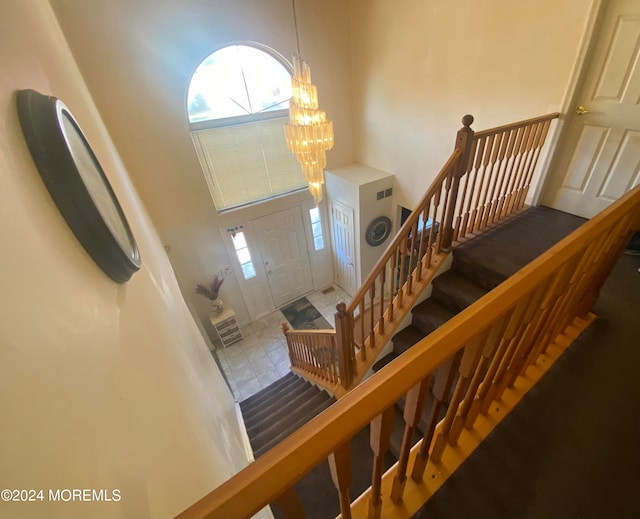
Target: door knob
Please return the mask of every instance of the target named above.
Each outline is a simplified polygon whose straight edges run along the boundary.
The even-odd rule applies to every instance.
[[[272,275],[272,271],[270,269],[268,272],[269,277],[270,276]]]
[[[576,108],[575,112],[577,115],[581,115],[589,113],[589,110],[584,106],[581,105]]]

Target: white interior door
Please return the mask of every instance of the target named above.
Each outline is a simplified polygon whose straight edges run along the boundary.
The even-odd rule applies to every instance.
[[[275,306],[279,307],[305,294],[313,289],[313,284],[307,246],[300,207],[295,207],[271,215],[252,220],[263,261],[265,270]]]
[[[336,277],[336,283],[352,296],[355,292],[356,288],[354,234],[353,210],[335,201],[331,201],[332,240],[333,240],[334,261]]]
[[[555,173],[545,202],[560,210],[589,218],[602,210],[640,182],[640,0],[609,0],[587,73],[579,94],[577,105],[585,108],[587,112],[580,115],[576,105],[576,113],[571,114],[567,133]]]

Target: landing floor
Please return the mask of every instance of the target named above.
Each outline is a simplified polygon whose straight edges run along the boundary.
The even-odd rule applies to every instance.
[[[593,311],[600,317],[565,353],[545,376],[415,517],[420,519],[466,517],[571,518],[640,517],[640,272],[640,257],[622,256],[604,287]]]
[[[224,349],[217,349],[215,353],[236,399],[240,402],[279,379],[290,371],[290,364],[285,340],[280,324],[287,321],[280,310],[276,311],[242,328],[243,340],[235,343]],[[305,296],[327,320],[334,327],[334,315],[337,302],[350,302],[350,296],[338,286],[334,286],[334,290],[324,294],[319,291],[315,291]]]

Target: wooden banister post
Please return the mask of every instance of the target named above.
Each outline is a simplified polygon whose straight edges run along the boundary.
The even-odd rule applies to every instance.
[[[346,303],[340,302],[336,307],[335,319],[336,335],[336,343],[338,355],[338,366],[341,385],[346,389],[350,388],[353,378],[352,359],[354,355],[352,351],[353,347],[353,321],[352,317],[346,310]]]
[[[449,195],[446,204],[446,211],[442,228],[442,237],[441,246],[443,250],[448,251],[452,244],[454,233],[453,224],[455,217],[456,204],[460,179],[466,172],[469,155],[474,133],[470,127],[474,120],[472,115],[466,114],[462,119],[463,128],[457,132],[456,141],[454,149],[461,149],[462,153],[458,162],[447,180],[447,184],[449,188]]]

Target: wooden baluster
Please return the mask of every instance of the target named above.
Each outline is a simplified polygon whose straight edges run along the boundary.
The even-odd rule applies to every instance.
[[[484,378],[479,387],[473,402],[469,411],[465,425],[470,429],[481,411],[485,408],[485,402],[491,402],[487,397],[492,382],[509,343],[509,339],[505,336],[506,326],[498,337],[498,343]],[[507,324],[511,319],[513,309],[507,313],[505,321]]]
[[[353,341],[352,337],[353,321],[346,309],[346,305],[343,301],[336,306],[337,311],[335,314],[336,340],[338,363],[338,368],[341,385],[347,390],[350,386],[352,381],[353,369],[351,365],[351,361],[353,354]]]
[[[385,292],[386,272],[386,268],[381,270],[380,275],[380,296],[379,315],[378,319],[379,327],[379,331],[380,335],[383,335],[385,330],[384,312],[385,310]]]
[[[282,494],[275,502],[285,519],[303,519],[307,517],[306,513],[293,487],[291,487]]]
[[[490,386],[481,411],[484,415],[488,411],[489,407],[493,401],[497,400],[500,394],[499,389],[500,385],[513,358],[520,340],[525,332],[526,326],[523,320],[526,311],[532,299],[532,295],[531,294],[521,298],[512,314],[504,334],[504,338],[507,342],[506,343],[505,351],[500,361]]]
[[[392,486],[391,495],[392,501],[397,504],[402,501],[407,478],[408,460],[414,437],[417,426],[421,419],[427,394],[430,386],[431,377],[428,376],[410,390],[406,396],[403,416],[405,423],[405,427],[403,439],[395,475]]]
[[[547,334],[549,321],[553,316],[557,302],[561,294],[562,280],[567,270],[567,264],[565,263],[557,270],[552,274],[548,289],[543,299],[541,316],[535,329],[532,335],[532,347],[522,368],[520,375],[524,374],[529,365],[534,364],[538,357],[540,352],[546,345],[544,342]]]
[[[532,345],[531,341],[537,320],[541,314],[540,306],[549,284],[549,280],[545,280],[539,284],[533,295],[529,306],[523,318],[523,322],[526,328],[524,333],[519,343],[512,363],[509,367],[505,377],[504,384],[500,386],[496,397],[500,399],[504,391],[508,387],[512,387],[520,372],[522,365],[526,360],[526,357]]]
[[[360,342],[361,340],[360,349],[360,354],[362,361],[366,360],[366,350],[365,345],[367,337],[365,333],[365,300],[366,294],[365,294],[359,304],[359,312],[360,336]]]
[[[635,226],[633,222],[634,215],[629,212],[628,217],[619,222],[614,231],[609,233],[612,239],[609,246],[601,245],[600,249],[605,258],[595,272],[593,278],[589,283],[589,287],[579,302],[575,313],[580,317],[584,318],[590,311],[593,305],[598,298],[601,289],[622,252],[630,240],[632,235],[629,229],[633,230]],[[603,240],[594,240],[594,248],[598,242],[603,244]]]
[[[466,200],[471,198],[471,193],[469,193],[469,186],[471,182],[471,178],[472,168],[476,152],[477,140],[472,138],[469,145],[470,149],[467,161],[464,167],[462,193],[458,198],[458,203],[456,213],[456,218],[454,226],[454,231],[453,240],[457,241],[465,235],[465,225],[462,220]]]
[[[452,423],[449,436],[451,444],[456,444],[459,437],[464,427],[467,416],[476,395],[476,393],[485,373],[495,346],[497,340],[497,336],[495,332],[491,343],[488,342],[491,330],[496,328],[495,323],[494,326],[485,330],[476,337],[480,354],[478,363],[473,371],[473,375],[465,397],[460,406],[458,406],[457,413]]]
[[[526,197],[528,193],[533,175],[535,171],[539,157],[540,157],[542,147],[546,138],[551,122],[551,120],[548,120],[541,123],[541,130],[539,134],[536,148],[535,153],[535,157],[532,165],[528,173],[523,191],[520,196],[520,205],[523,206],[526,200]]]
[[[504,171],[498,191],[498,199],[492,215],[492,222],[500,221],[503,214],[503,208],[508,192],[508,186],[511,180],[511,169],[513,165],[513,150],[515,146],[517,135],[517,130],[511,130],[509,133],[509,144],[504,159]]]
[[[463,232],[463,237],[471,233],[473,228],[472,219],[472,206],[474,197],[476,197],[476,185],[480,174],[480,170],[482,163],[482,159],[486,143],[486,138],[474,139],[476,141],[475,162],[473,169],[473,179],[470,192],[468,199],[462,224]]]
[[[473,230],[474,232],[480,229],[482,225],[483,213],[483,208],[491,180],[491,172],[492,168],[491,157],[495,146],[496,136],[495,134],[489,136],[484,152],[482,164],[482,175],[480,184],[478,187],[476,202],[474,205],[473,224]]]
[[[495,170],[498,163],[498,172],[499,170],[498,157],[503,143],[504,134],[501,133],[496,135],[494,142],[494,146],[492,150],[490,161],[490,166],[488,175],[487,188],[484,198],[482,208],[480,228],[484,228],[487,226],[493,192],[497,181]]]
[[[375,345],[375,324],[374,326],[375,318],[375,283],[372,283],[369,291],[370,301],[369,324],[369,345],[372,349]]]
[[[396,287],[396,278],[397,258],[397,254],[395,253],[391,255],[389,264],[390,272],[390,293],[389,314],[389,318],[390,322],[393,322],[395,318],[394,315],[394,302]]]
[[[420,280],[422,279],[422,273],[424,265],[423,262],[425,254],[425,244],[428,244],[427,229],[429,218],[430,205],[430,201],[428,201],[424,210],[421,212],[420,217],[423,223],[422,228],[422,232],[420,232],[420,238],[418,250],[418,258],[417,279]],[[426,266],[428,268],[428,262]]]
[[[432,224],[429,233],[429,239],[427,253],[427,257],[426,266],[429,267],[431,266],[433,252],[435,251],[437,237],[440,233],[436,234],[436,228],[439,224],[438,217],[438,210],[440,202],[440,194],[441,190],[437,190],[433,198],[433,213]],[[436,250],[439,252],[439,249]]]
[[[493,186],[489,200],[486,223],[489,224],[493,222],[494,214],[499,196],[500,187],[505,174],[505,169],[506,165],[504,161],[509,144],[510,132],[501,132],[501,143],[496,158],[497,169]]]
[[[526,131],[525,127],[521,127],[517,129],[516,143],[513,152],[513,157],[512,166],[510,170],[510,180],[507,189],[507,194],[503,209],[503,217],[509,214],[511,210],[513,200],[515,195],[515,187],[521,160],[522,158],[522,148]]]
[[[440,227],[436,236],[436,239],[434,247],[436,254],[440,254],[441,250],[442,232],[441,226],[444,219],[446,204],[442,203],[441,205],[441,199],[443,198],[446,200],[445,184],[443,183],[436,192],[435,200],[437,200],[437,204],[435,209],[434,214],[436,214],[436,219],[433,220],[439,222]]]
[[[418,226],[418,219],[416,218],[411,230],[411,238],[408,243],[410,248],[409,258],[409,262],[407,286],[407,293],[410,294],[412,293],[413,283],[413,272],[416,267],[415,263],[416,253],[416,238]]]
[[[476,159],[475,169],[476,171],[476,178],[473,191],[473,198],[469,208],[470,210],[467,227],[467,233],[472,234],[477,229],[478,209],[485,180],[486,174],[486,168],[487,156],[489,156],[489,150],[492,142],[493,136],[488,137],[482,137],[478,152]]]
[[[540,127],[539,123],[532,125],[527,146],[523,171],[520,179],[518,185],[514,207],[517,211],[522,208],[525,200],[522,200],[521,195],[526,184],[528,174],[531,169],[531,166],[534,160],[535,150],[535,145]]]
[[[394,406],[391,406],[385,410],[371,422],[370,431],[370,445],[374,455],[373,462],[372,479],[369,506],[369,519],[380,519],[382,503],[381,496],[381,483],[384,470],[384,457],[390,446],[390,439],[393,423]]]
[[[467,114],[462,119],[463,128],[458,131],[456,138],[455,149],[462,149],[462,154],[450,174],[447,180],[448,196],[445,201],[446,209],[441,231],[443,235],[441,245],[444,250],[448,250],[452,244],[453,238],[453,226],[458,194],[460,179],[465,173],[474,133],[470,126],[473,122],[473,116]]]
[[[518,208],[518,195],[523,176],[525,171],[530,149],[530,145],[533,133],[533,125],[529,125],[524,128],[521,145],[519,149],[519,153],[514,184],[511,200],[508,206],[508,211],[511,213],[515,212]]]
[[[464,349],[458,372],[458,381],[455,388],[453,396],[444,419],[434,442],[431,454],[433,460],[440,460],[447,443],[451,445],[456,445],[457,437],[451,435],[451,429],[459,407],[465,395],[471,377],[479,361],[482,352],[481,348],[483,336],[479,335],[472,339]]]
[[[397,299],[399,307],[403,307],[403,299],[405,280],[406,261],[407,241],[407,237],[403,236],[399,244],[399,255],[400,253],[399,268],[398,295],[398,299]]]
[[[531,180],[536,165],[540,150],[539,143],[541,135],[544,129],[545,123],[537,123],[533,130],[533,138],[530,151],[528,164],[523,176],[522,183],[518,191],[516,203],[518,207],[523,207],[525,202],[525,194],[528,190],[528,186]]]
[[[349,487],[351,483],[352,476],[351,471],[351,462],[350,445],[348,441],[340,447],[329,456],[329,463],[332,480],[338,492],[340,504],[341,515],[343,519],[351,519],[351,503],[349,495]]]
[[[462,355],[462,351],[458,351],[455,355],[443,363],[438,369],[435,376],[435,381],[432,392],[433,398],[433,402],[428,422],[412,471],[412,479],[417,482],[422,480],[427,464],[436,426],[439,422],[444,403],[450,392],[460,361]],[[439,460],[433,460],[437,464]]]

